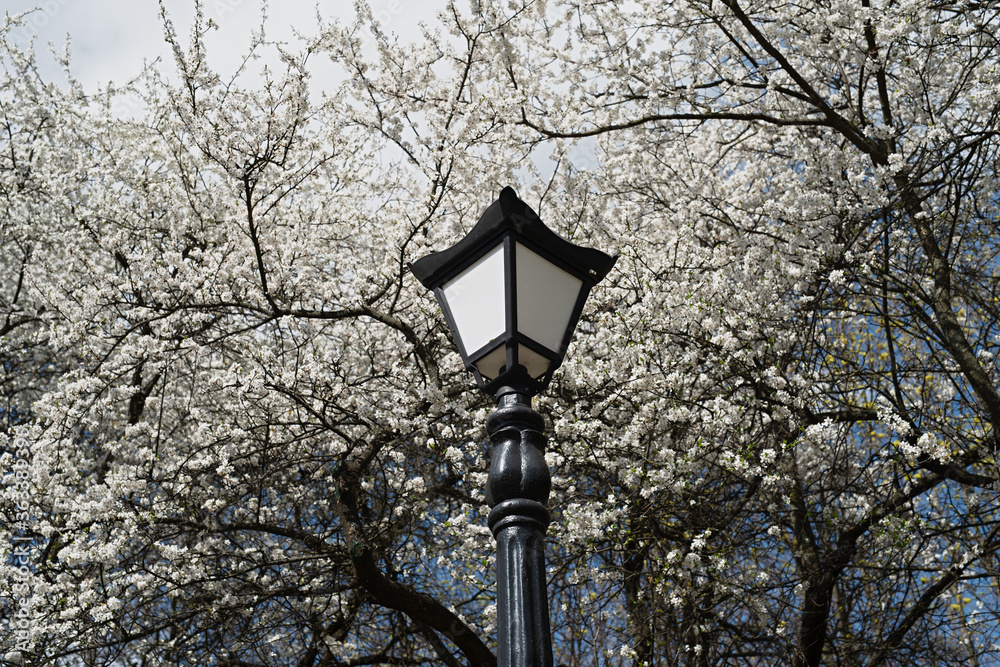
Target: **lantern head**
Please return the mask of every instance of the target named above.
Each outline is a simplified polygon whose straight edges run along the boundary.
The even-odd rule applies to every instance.
[[[544,390],[563,359],[590,289],[607,275],[617,259],[597,250],[574,245],[546,227],[534,211],[507,186],[487,209],[469,234],[451,247],[410,263],[410,269],[420,282],[435,293],[467,368],[474,373],[480,388],[494,395],[503,387],[511,387],[532,396]]]

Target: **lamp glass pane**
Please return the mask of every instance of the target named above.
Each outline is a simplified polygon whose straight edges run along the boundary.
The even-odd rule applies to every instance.
[[[499,375],[500,371],[506,364],[506,346],[501,346],[489,352],[476,362],[475,365],[479,372],[485,379],[490,380],[495,378]]]
[[[529,375],[536,379],[547,373],[551,360],[523,345],[518,345],[518,360],[521,365],[525,366]]]
[[[501,244],[443,286],[442,290],[458,331],[463,347],[467,354],[473,353],[503,334],[506,329],[504,264],[503,245]]]
[[[554,351],[559,352],[583,284],[581,280],[543,258],[520,244],[516,244],[517,323],[519,331],[535,341]]]

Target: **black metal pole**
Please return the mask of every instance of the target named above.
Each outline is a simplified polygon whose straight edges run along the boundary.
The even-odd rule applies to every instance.
[[[531,396],[523,390],[515,387],[503,387],[497,392],[498,408],[488,419],[487,432],[492,442],[491,462],[486,491],[487,501],[492,509],[487,521],[497,543],[498,609],[498,667],[553,667],[544,552],[544,535],[550,519],[546,506],[551,485],[550,474],[543,455],[546,439],[543,433],[544,422],[542,416],[531,408]]]

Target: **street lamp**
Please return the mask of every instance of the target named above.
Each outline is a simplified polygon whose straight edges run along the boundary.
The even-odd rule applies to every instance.
[[[550,489],[550,475],[544,456],[543,417],[531,408],[531,398],[545,389],[562,361],[590,289],[608,274],[617,259],[597,250],[576,246],[551,231],[511,188],[505,187],[469,233],[451,248],[423,257],[409,266],[421,284],[434,291],[468,370],[475,375],[479,387],[497,398],[498,408],[488,419],[487,432],[493,445],[485,498],[491,508],[488,523],[497,543],[499,666],[504,667],[551,667],[552,659],[544,555],[544,535],[550,519],[546,506]]]

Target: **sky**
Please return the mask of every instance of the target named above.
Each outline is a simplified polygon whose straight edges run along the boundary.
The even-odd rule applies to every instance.
[[[141,72],[143,62],[162,57],[169,63],[171,58],[164,40],[158,0],[0,0],[0,17],[38,8],[26,18],[26,25],[13,31],[11,38],[22,47],[34,36],[42,75],[48,81],[65,81],[61,66],[47,54],[49,42],[62,53],[68,34],[71,40],[71,71],[88,91],[108,82],[123,84]],[[204,17],[218,27],[206,39],[210,64],[222,74],[233,71],[246,51],[251,33],[260,26],[262,0],[203,0]],[[268,38],[295,43],[295,29],[308,34],[315,30],[317,3],[324,18],[350,21],[354,18],[353,0],[276,0],[268,4]],[[441,2],[402,0],[370,0],[371,9],[386,30],[397,33],[404,41],[419,38],[419,21],[431,23]],[[185,45],[194,16],[195,0],[164,0],[164,5]]]
[[[89,93],[111,82],[120,86],[139,75],[145,63],[161,58],[165,65],[160,72],[173,74],[173,57],[164,41],[159,0],[0,0],[0,17],[35,10],[25,18],[25,25],[12,31],[10,38],[24,48],[33,37],[41,76],[47,82],[66,81],[62,66],[49,54],[50,44],[61,54],[69,36],[71,47],[71,73]],[[234,72],[246,53],[252,33],[260,27],[263,0],[202,0],[204,20],[216,26],[205,38],[209,65],[223,77]],[[354,18],[354,0],[271,0],[267,5],[267,39],[296,44],[296,31],[309,35],[315,33],[317,4],[324,19],[350,23]],[[404,42],[421,39],[420,23],[436,24],[436,14],[444,8],[445,0],[368,0],[372,13],[387,32],[394,33]],[[195,0],[162,0],[184,46],[195,15]],[[313,89],[333,89],[338,82],[334,71],[326,72],[321,63],[313,60]],[[583,167],[596,164],[593,139],[578,143],[570,156]],[[124,116],[142,112],[134,97],[118,97],[112,112]],[[543,174],[549,174],[556,164],[546,155],[537,153],[532,158]]]

